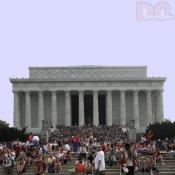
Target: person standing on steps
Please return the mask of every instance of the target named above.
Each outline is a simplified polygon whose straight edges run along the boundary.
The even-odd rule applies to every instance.
[[[102,152],[102,147],[100,146],[98,146],[98,151],[95,158],[95,174],[100,175],[105,175],[105,158],[103,150]]]
[[[131,145],[128,143],[126,143],[125,146],[125,151],[124,155],[126,164],[128,170],[127,174],[130,175],[134,175],[134,152],[131,148]]]

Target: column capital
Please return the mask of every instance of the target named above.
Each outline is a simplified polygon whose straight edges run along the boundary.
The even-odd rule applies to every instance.
[[[65,92],[65,96],[71,96],[71,95],[70,91],[63,91]]]
[[[56,94],[58,92],[56,91],[51,91],[52,94]]]
[[[150,90],[146,90],[146,93],[149,93],[153,91],[149,89]]]
[[[156,92],[160,93],[163,93],[164,91],[165,90],[161,89]]]
[[[147,97],[149,95],[151,95],[152,91],[151,90],[147,90],[146,93]]]
[[[31,93],[31,91],[24,91],[26,95],[27,94],[30,95]]]
[[[157,90],[156,93],[156,95],[163,95],[164,90]]]
[[[127,91],[125,90],[120,90],[119,89],[120,93],[125,93]]]
[[[19,94],[20,91],[13,90],[12,92],[15,94]]]
[[[138,95],[139,91],[137,90],[133,90],[133,93],[136,95]]]
[[[134,89],[131,91],[135,92],[139,92],[141,90]]]
[[[112,90],[108,90],[107,88],[106,92],[108,93],[112,93]]]
[[[68,90],[64,90],[65,93],[70,93],[72,91]]]

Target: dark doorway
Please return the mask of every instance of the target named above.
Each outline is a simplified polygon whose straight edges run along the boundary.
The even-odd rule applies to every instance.
[[[85,124],[93,124],[93,96],[91,95],[85,95],[84,98],[84,104],[85,118]]]
[[[79,123],[79,102],[78,95],[72,95],[71,98],[71,111],[72,121],[72,125],[78,125]]]
[[[99,111],[99,125],[106,125],[106,99],[105,95],[99,95],[98,97]]]

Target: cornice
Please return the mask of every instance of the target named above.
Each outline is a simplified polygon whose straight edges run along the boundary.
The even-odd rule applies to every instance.
[[[62,78],[58,79],[40,79],[18,78],[10,78],[10,82],[13,83],[35,83],[39,82],[37,83],[44,82],[150,82],[159,81],[164,82],[166,81],[166,77],[150,77],[148,78],[132,78],[128,79],[127,77],[127,79],[121,78],[123,79],[119,79],[107,78],[109,79],[104,78],[96,79],[97,78],[77,79],[79,78],[75,79],[60,79]]]
[[[147,69],[147,66],[106,66],[100,65],[102,66],[98,65],[82,65],[78,66],[78,65],[76,66],[63,66],[49,67],[50,66],[46,67],[29,67],[29,71],[31,69],[114,69],[112,68],[116,69],[127,68],[125,69],[130,68],[142,68]]]

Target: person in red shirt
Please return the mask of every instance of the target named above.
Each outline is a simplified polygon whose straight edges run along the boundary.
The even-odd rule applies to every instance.
[[[78,161],[75,167],[75,170],[78,175],[80,175],[84,174],[85,170],[85,167],[82,161],[80,161],[82,160]]]

